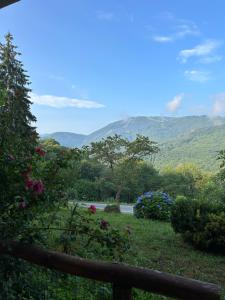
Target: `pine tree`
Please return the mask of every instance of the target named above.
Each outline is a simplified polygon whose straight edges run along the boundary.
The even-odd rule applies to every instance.
[[[29,86],[30,82],[22,63],[22,62],[16,58],[21,55],[17,50],[17,47],[13,43],[13,36],[9,33],[5,36],[6,44],[0,44],[0,93],[1,97],[0,106],[0,148],[7,149],[10,154],[29,154],[29,150],[33,148],[37,139],[36,129],[31,124],[36,121],[35,117],[30,110],[31,103],[29,95],[30,91]]]

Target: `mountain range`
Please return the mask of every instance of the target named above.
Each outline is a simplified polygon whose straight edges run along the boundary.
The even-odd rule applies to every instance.
[[[62,145],[68,147],[79,147],[112,135],[117,134],[132,140],[139,134],[147,136],[152,140],[158,142],[160,149],[160,153],[156,156],[155,165],[160,168],[169,165],[175,166],[181,163],[188,162],[194,163],[203,169],[212,171],[218,169],[218,162],[216,158],[218,151],[225,148],[225,117],[194,116],[174,117],[149,117],[141,116],[139,117],[132,117],[111,123],[104,127],[88,135],[77,134],[70,132],[57,132],[50,134],[42,135],[41,138],[52,138],[56,140]]]

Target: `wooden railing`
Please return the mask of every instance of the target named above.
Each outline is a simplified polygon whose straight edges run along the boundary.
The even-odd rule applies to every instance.
[[[125,300],[132,299],[132,288],[135,288],[154,293],[178,299],[193,300],[217,300],[221,299],[219,289],[217,285],[186,278],[148,269],[137,267],[133,267],[128,265],[117,263],[99,262],[89,260],[52,251],[44,250],[35,246],[27,245],[16,242],[9,242],[11,243],[4,244],[0,243],[0,255],[4,254],[19,258],[47,268],[57,270],[62,272],[95,280],[112,283],[113,287],[113,300]]]

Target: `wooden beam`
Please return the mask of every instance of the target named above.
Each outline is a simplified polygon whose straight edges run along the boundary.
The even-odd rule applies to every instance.
[[[0,254],[6,254],[29,261],[33,263],[50,269],[54,269],[65,273],[105,282],[110,282],[116,287],[120,287],[120,291],[116,288],[115,295],[126,293],[128,300],[129,290],[133,287],[146,291],[178,299],[191,300],[220,300],[220,291],[217,285],[203,282],[153,270],[116,263],[101,262],[89,260],[52,251],[44,250],[35,246],[13,242],[5,244],[0,242]]]
[[[21,0],[0,0],[0,9],[6,6],[10,5],[19,1]]]
[[[131,287],[126,287],[120,286],[113,284],[113,300],[132,300],[132,291]]]

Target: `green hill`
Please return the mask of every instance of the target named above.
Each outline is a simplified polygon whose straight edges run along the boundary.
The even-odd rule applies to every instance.
[[[56,133],[49,134],[45,134],[40,137],[44,139],[51,138],[53,138],[54,139],[62,145],[62,146],[74,148],[75,147],[81,147],[83,144],[84,140],[86,137],[86,135],[79,134],[68,132],[54,132]]]
[[[126,137],[129,139],[133,139],[137,134],[141,134],[149,137],[153,140],[159,142],[169,140],[193,131],[198,129],[212,127],[216,125],[220,125],[225,124],[225,118],[219,117],[211,118],[207,116],[186,116],[184,117],[133,117],[123,120],[117,121],[106,126],[101,129],[94,132],[86,137],[84,141],[85,144],[89,144],[89,143],[111,135],[118,134]]]
[[[156,157],[155,165],[160,168],[167,165],[175,166],[181,163],[188,162],[192,162],[207,170],[214,170],[218,169],[218,163],[216,159],[217,152],[221,149],[225,149],[225,118],[221,117],[216,117],[212,118],[207,116],[187,116],[183,117],[132,117],[127,119],[114,122],[96,131],[89,135],[83,135],[66,132],[58,132],[48,135],[42,136],[42,138],[50,137],[55,139],[62,145],[69,147],[79,147],[101,139],[111,135],[118,134],[126,137],[131,140],[135,138],[137,134],[142,134],[159,143],[161,151]]]
[[[216,159],[217,154],[220,149],[225,149],[225,125],[220,125],[222,126],[217,126],[208,128],[200,129],[174,140],[169,141],[160,145],[161,150],[155,161],[157,167],[162,167],[166,165],[176,166],[181,163],[190,162],[194,163],[199,166],[203,169],[211,171],[219,169],[219,163]]]

